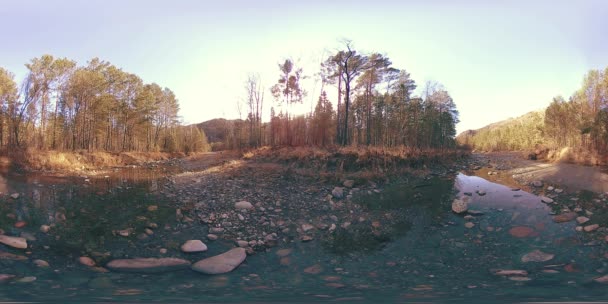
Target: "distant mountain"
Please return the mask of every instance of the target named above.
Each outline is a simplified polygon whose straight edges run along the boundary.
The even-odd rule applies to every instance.
[[[543,136],[545,111],[541,110],[530,112],[518,117],[508,119],[490,124],[477,130],[468,130],[461,133],[455,138],[460,145],[465,145],[478,150],[492,151],[507,150],[511,151],[518,150],[528,150],[535,149],[539,144],[543,144],[546,140]]]

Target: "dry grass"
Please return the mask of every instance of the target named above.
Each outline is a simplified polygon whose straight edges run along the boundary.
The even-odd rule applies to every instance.
[[[465,156],[468,152],[461,150],[437,150],[431,149],[421,150],[404,147],[391,148],[369,147],[332,147],[328,148],[310,147],[290,147],[274,148],[264,147],[259,149],[246,152],[242,157],[249,159],[280,162],[290,166],[294,169],[299,169],[298,174],[308,170],[310,174],[319,176],[323,178],[342,178],[346,177],[365,180],[384,178],[387,174],[425,168],[428,166],[446,164]]]
[[[74,152],[60,151],[40,151],[28,150],[20,153],[16,153],[12,155],[11,159],[14,165],[24,170],[64,172],[73,172],[87,170],[96,170],[105,168],[132,165],[140,165],[148,162],[164,160],[177,157],[183,157],[184,155],[177,153],[147,152],[131,152],[119,153],[78,151]]]

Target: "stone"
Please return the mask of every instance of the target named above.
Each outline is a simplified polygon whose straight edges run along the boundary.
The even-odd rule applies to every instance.
[[[151,205],[147,207],[147,210],[151,212],[157,211],[158,210],[158,206],[156,205]]]
[[[577,214],[573,212],[568,212],[566,213],[560,214],[553,217],[553,221],[557,223],[560,223],[569,222],[573,220],[577,217]]]
[[[169,251],[165,248],[160,248],[159,251],[160,254],[165,254]]]
[[[547,204],[553,203],[553,199],[543,196],[540,197],[542,202],[544,203],[548,203]]]
[[[535,250],[533,251],[528,253],[523,256],[522,255],[521,261],[525,263],[530,262],[545,262],[550,260],[554,258],[555,254],[546,253],[539,250]]]
[[[475,224],[471,222],[466,222],[464,226],[469,229],[473,228],[475,225]]]
[[[556,188],[555,190],[554,188],[554,192],[559,194],[560,193],[564,192],[563,191],[563,189]]]
[[[459,199],[455,199],[452,203],[452,211],[458,214],[461,214],[467,211],[468,209],[468,204],[464,201]]]
[[[348,188],[352,188],[354,186],[355,182],[354,180],[346,180],[343,182],[343,186]]]
[[[480,196],[485,196],[486,194],[487,193],[483,190],[479,190],[475,192]]]
[[[518,226],[514,227],[509,230],[509,234],[515,237],[519,238],[523,238],[531,236],[535,233],[534,229],[531,228],[526,226]]]
[[[607,284],[608,282],[608,275],[604,275],[604,276],[596,278],[595,278],[592,280],[598,283],[605,284]]]
[[[114,271],[144,273],[155,273],[187,269],[190,265],[189,261],[177,258],[135,258],[131,259],[120,259],[114,260],[105,265],[106,267]]]
[[[45,268],[50,266],[48,262],[40,259],[35,259],[37,260],[32,261],[34,265],[39,266],[37,267]]]
[[[582,216],[580,216],[576,218],[576,220],[579,224],[583,224],[589,221],[590,219],[586,217]]]
[[[222,234],[224,232],[224,228],[218,227],[213,227],[209,229],[209,232],[212,234]]]
[[[314,227],[314,226],[310,224],[306,223],[301,225],[302,231],[307,232],[315,228]]]
[[[497,270],[493,272],[495,275],[506,276],[527,276],[528,274],[528,272],[524,270]]]
[[[17,282],[22,283],[30,283],[35,281],[38,279],[34,276],[28,276],[21,278],[15,281]]]
[[[249,210],[254,209],[254,207],[250,202],[246,201],[240,201],[236,203],[235,202],[234,208],[238,210]]]
[[[18,199],[20,196],[20,194],[18,193],[14,193],[9,196],[13,199]]]
[[[207,247],[202,241],[198,240],[188,240],[180,247],[182,251],[183,252],[187,253],[202,252],[207,251]]]
[[[552,191],[556,189],[552,186],[551,186],[547,187],[548,192],[549,191]]]
[[[22,228],[26,226],[27,224],[27,222],[23,221],[17,221],[16,223],[15,221],[14,227],[17,228]]]
[[[214,234],[209,234],[207,235],[207,239],[208,239],[212,241],[217,240],[218,238],[218,236]]]
[[[344,191],[342,187],[335,187],[332,191],[332,196],[335,198],[339,199],[343,197],[344,195]]]
[[[41,225],[40,227],[40,231],[43,233],[48,233],[50,231],[51,227],[48,225]]]
[[[86,256],[82,256],[78,258],[78,262],[83,265],[85,266],[92,267],[96,265],[96,262],[91,258]]]
[[[286,248],[288,249],[283,249],[277,250],[276,255],[279,257],[285,257],[291,254],[293,250],[294,249]]]
[[[303,236],[299,239],[303,242],[308,242],[313,240],[314,239],[313,237],[308,235],[305,235]]]
[[[304,269],[304,272],[308,274],[318,274],[322,272],[322,268],[319,264],[315,264],[315,265],[308,267]]]
[[[591,225],[585,226],[584,229],[585,232],[591,232],[596,230],[600,227],[599,226],[598,224],[593,224]]]
[[[26,256],[18,255],[6,252],[0,251],[0,260],[10,260],[19,261],[28,260],[28,258]]]
[[[16,275],[8,274],[0,274],[0,283],[6,282],[14,278],[15,276]]]
[[[237,240],[236,242],[239,247],[244,248],[249,247],[249,243],[247,241],[241,240]]]
[[[15,237],[3,235],[0,235],[0,243],[2,243],[8,246],[19,249],[26,249],[28,245],[27,246],[27,241],[25,238],[19,237]]]
[[[201,260],[192,265],[192,270],[203,273],[208,274],[221,274],[230,272],[240,265],[246,258],[246,250],[243,248],[234,248],[224,253]]]
[[[530,184],[533,184],[531,185],[538,188],[543,187],[543,182],[539,180],[535,180],[537,181],[534,181]]]

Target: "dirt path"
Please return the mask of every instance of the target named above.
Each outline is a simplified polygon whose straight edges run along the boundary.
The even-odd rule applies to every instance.
[[[548,163],[540,161],[534,161],[523,159],[519,153],[508,153],[502,152],[498,153],[474,154],[474,158],[490,163],[493,167],[503,169],[516,180],[522,183],[528,183],[539,180],[551,184],[573,191],[586,190],[598,193],[608,192],[608,174],[604,173],[601,167],[593,167],[573,164],[559,163]]]

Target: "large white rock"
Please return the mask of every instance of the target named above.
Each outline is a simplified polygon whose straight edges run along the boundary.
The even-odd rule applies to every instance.
[[[190,266],[190,262],[186,260],[175,258],[135,258],[133,259],[120,259],[114,260],[105,265],[106,267],[114,271],[129,272],[154,273],[172,271],[184,269],[188,268]]]
[[[202,241],[198,240],[188,240],[181,246],[181,250],[186,253],[201,252],[207,251],[207,247]]]
[[[25,238],[19,237],[15,237],[3,235],[0,235],[0,243],[2,243],[8,246],[9,246],[20,249],[26,249],[27,247],[27,241]]]
[[[243,248],[233,248],[225,253],[201,260],[193,264],[191,268],[195,271],[207,274],[220,274],[227,273],[233,270],[241,264],[246,258],[246,250]]]

